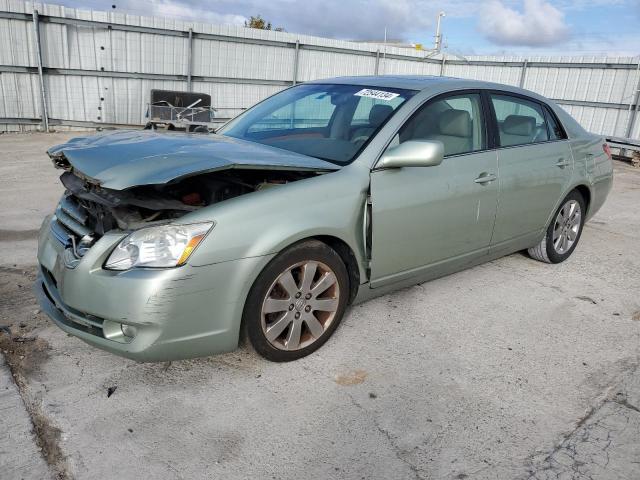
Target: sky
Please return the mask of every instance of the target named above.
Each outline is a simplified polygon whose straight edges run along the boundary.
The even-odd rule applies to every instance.
[[[490,0],[486,1],[458,0],[442,1],[434,0],[139,0],[50,0],[46,3],[55,3],[73,7],[100,10],[112,10],[114,4],[116,11],[147,15],[169,16],[209,23],[242,25],[249,16],[259,14],[276,27],[282,27],[288,32],[351,40],[383,40],[385,27],[388,37],[407,43],[419,43],[428,48],[433,45],[437,12],[444,11],[446,15],[442,21],[445,51],[461,55],[583,55],[640,56],[640,0]]]

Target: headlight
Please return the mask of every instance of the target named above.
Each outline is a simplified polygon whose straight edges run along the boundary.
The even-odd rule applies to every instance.
[[[135,231],[122,240],[108,258],[104,268],[115,270],[127,270],[134,267],[146,267],[165,268],[183,265],[198,245],[215,224],[211,222],[186,225],[169,225],[145,228]]]

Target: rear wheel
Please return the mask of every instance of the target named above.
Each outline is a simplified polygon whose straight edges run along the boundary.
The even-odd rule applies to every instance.
[[[547,229],[545,236],[539,244],[532,248],[528,248],[528,253],[533,258],[548,263],[560,263],[567,259],[573,252],[577,245],[581,235],[585,218],[585,205],[583,197],[579,192],[574,190],[565,198],[561,204]]]
[[[256,351],[269,360],[280,362],[294,360],[310,354],[326,342],[336,329],[343,316],[349,294],[349,278],[346,268],[339,255],[327,245],[318,241],[309,241],[295,245],[279,254],[260,274],[251,289],[244,310],[243,321],[247,336]]]

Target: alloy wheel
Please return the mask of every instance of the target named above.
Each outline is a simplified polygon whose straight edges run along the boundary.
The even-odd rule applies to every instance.
[[[322,337],[336,317],[339,304],[340,289],[335,273],[326,264],[316,261],[305,261],[293,265],[280,274],[272,284],[262,302],[261,319],[263,333],[270,344],[281,350],[297,350],[307,347]]]
[[[564,254],[570,250],[578,237],[581,225],[581,208],[579,203],[575,200],[571,199],[565,203],[559,211],[555,220],[552,237],[553,247],[558,254]]]

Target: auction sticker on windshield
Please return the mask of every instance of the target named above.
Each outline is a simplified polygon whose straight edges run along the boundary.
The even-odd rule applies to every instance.
[[[394,99],[400,95],[397,93],[390,92],[378,90],[368,89],[363,89],[353,95],[357,96],[371,98],[388,101]]]

